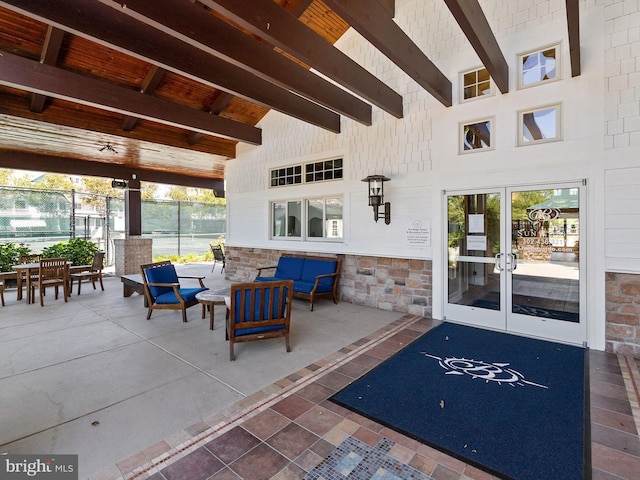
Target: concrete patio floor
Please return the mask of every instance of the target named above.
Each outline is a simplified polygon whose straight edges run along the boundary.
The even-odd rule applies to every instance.
[[[313,312],[309,311],[307,302],[295,299],[292,314],[291,353],[286,353],[283,338],[236,345],[236,362],[230,362],[224,329],[224,307],[215,307],[215,331],[209,330],[209,318],[202,319],[199,305],[188,309],[189,323],[183,324],[178,311],[155,311],[148,322],[142,298],[136,294],[125,299],[119,276],[105,276],[105,292],[85,284],[79,297],[76,288],[69,301],[55,300],[52,289],[47,294],[44,307],[17,301],[15,288],[5,291],[6,306],[0,309],[0,453],[79,454],[79,479],[87,477],[217,412],[402,317],[400,313],[388,312],[342,302],[336,305],[327,300],[317,301]],[[217,266],[213,273],[209,264],[178,265],[178,274],[206,276],[205,285],[212,288],[229,285]]]

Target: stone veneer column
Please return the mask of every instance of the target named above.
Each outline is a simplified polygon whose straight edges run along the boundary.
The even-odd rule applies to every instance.
[[[607,351],[623,354],[629,354],[640,358],[640,275],[606,272],[606,347]]]
[[[114,239],[115,249],[115,274],[119,276],[123,275],[140,273],[140,264],[152,263],[152,239],[139,237],[131,237],[123,239]]]

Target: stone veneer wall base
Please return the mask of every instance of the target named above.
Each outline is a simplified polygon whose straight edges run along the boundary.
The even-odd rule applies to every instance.
[[[394,311],[429,317],[432,313],[432,260],[395,258],[352,255],[342,255],[343,261],[339,287],[341,301],[345,301],[358,305],[362,305],[389,311]],[[240,282],[252,281],[256,277],[258,267],[276,265],[281,254],[286,251],[265,249],[227,246],[225,250],[226,258],[226,276],[229,280]],[[331,256],[331,254],[317,252],[322,256]],[[286,253],[297,253],[291,251]]]
[[[640,275],[606,272],[606,350],[615,353],[629,355],[640,358]]]

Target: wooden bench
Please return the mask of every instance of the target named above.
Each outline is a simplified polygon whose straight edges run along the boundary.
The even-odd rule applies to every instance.
[[[144,286],[142,276],[141,274],[131,274],[127,275],[121,275],[121,281],[123,285],[123,297],[130,297],[133,293],[137,293],[144,297]],[[148,307],[146,296],[144,299],[144,306]]]

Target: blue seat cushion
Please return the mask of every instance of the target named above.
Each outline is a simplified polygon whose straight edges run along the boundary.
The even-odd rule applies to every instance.
[[[254,281],[264,282],[269,281],[273,281],[280,280],[275,277],[256,277]]]
[[[196,288],[180,288],[179,291],[181,296],[187,303],[191,303],[195,301],[195,297],[198,293],[209,289],[205,287],[198,287]],[[173,289],[168,292],[163,293],[156,297],[155,304],[179,304],[178,298],[177,298]]]
[[[300,280],[303,268],[304,262],[304,258],[294,257],[286,257],[284,256],[279,258],[279,259],[275,274],[274,276],[278,279],[283,279]]]
[[[264,333],[272,331],[283,330],[285,329],[285,324],[279,325],[274,325],[263,327],[259,327],[243,329],[237,329],[234,331],[236,337],[247,335]]]
[[[315,277],[319,275],[336,273],[337,263],[338,262],[329,260],[322,260],[310,259],[306,258],[300,279],[304,282],[315,282]],[[330,291],[332,288],[334,283],[335,277],[320,278],[318,291]]]
[[[294,283],[294,292],[304,293],[309,294],[315,285],[315,281],[313,282],[308,282],[300,280],[295,282]],[[324,284],[321,282],[318,286],[316,293],[321,293],[330,292],[333,290],[333,286]]]
[[[169,264],[158,267],[145,269],[147,280],[150,283],[178,283],[178,277],[175,268],[172,264]],[[157,297],[168,292],[173,292],[172,287],[164,287],[150,286],[149,289],[152,296]],[[171,303],[170,301],[165,303]]]

